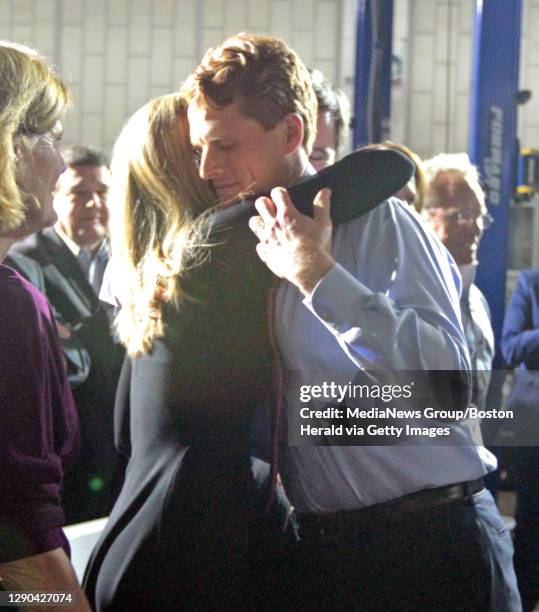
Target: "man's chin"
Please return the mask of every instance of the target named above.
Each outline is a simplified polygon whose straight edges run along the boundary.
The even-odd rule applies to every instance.
[[[217,189],[217,195],[219,202],[219,208],[225,208],[235,203],[241,199],[241,191],[234,190],[218,191]]]
[[[220,188],[214,184],[212,184],[218,198],[220,207],[227,207],[243,199],[251,197],[258,193],[263,193],[266,191],[259,189],[255,190],[254,186],[256,181],[252,181],[246,186],[244,186],[240,183],[234,183]]]
[[[475,249],[471,251],[469,250],[459,252],[454,254],[454,258],[458,266],[459,265],[469,265],[477,263],[477,250]]]
[[[86,232],[82,231],[77,233],[75,242],[76,241],[78,245],[82,247],[93,248],[101,243],[106,237],[106,232]]]

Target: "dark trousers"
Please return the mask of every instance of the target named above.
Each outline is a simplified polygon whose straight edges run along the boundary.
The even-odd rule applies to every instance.
[[[287,600],[283,606],[291,610],[346,611],[442,611],[477,612],[484,611],[517,612],[521,609],[512,563],[512,546],[510,537],[489,493],[485,492],[466,500],[459,500],[443,507],[425,509],[388,522],[373,520],[375,524],[331,538],[305,540],[291,552],[283,569],[283,579]]]
[[[516,447],[511,450],[514,458],[515,477],[517,490],[517,501],[515,539],[515,568],[522,600],[524,612],[531,612],[539,601],[539,447]]]

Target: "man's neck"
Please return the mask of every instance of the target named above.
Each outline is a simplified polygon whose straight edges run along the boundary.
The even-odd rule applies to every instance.
[[[82,249],[89,251],[93,257],[99,250],[103,244],[105,238],[101,239],[98,241],[90,245],[88,244],[80,244],[69,235],[65,231],[59,223],[55,223],[54,229],[61,238],[72,253],[77,257]]]
[[[289,175],[290,179],[287,186],[291,186],[301,181],[302,178],[311,176],[317,172],[310,163],[307,155],[303,148],[301,148],[296,157],[291,161],[289,169]]]

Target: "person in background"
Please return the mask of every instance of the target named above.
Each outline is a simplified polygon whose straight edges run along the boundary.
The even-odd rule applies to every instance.
[[[334,163],[343,156],[347,145],[351,119],[350,112],[350,104],[344,92],[334,87],[324,76],[320,70],[314,69],[309,71],[313,88],[318,102],[318,109],[315,139],[309,159],[313,167],[318,171]]]
[[[487,406],[501,405],[501,391],[505,375],[502,371],[493,373],[492,368],[495,350],[494,334],[490,321],[490,310],[486,299],[474,281],[478,264],[477,252],[483,231],[491,225],[492,219],[486,209],[484,193],[480,185],[477,169],[472,165],[466,153],[440,154],[424,162],[426,184],[424,215],[455,261],[462,277],[461,314],[472,364],[473,378],[472,404],[483,411]],[[502,423],[499,419],[484,419],[473,424],[478,439],[484,439],[489,449],[496,457],[498,464],[503,458],[502,449],[492,444]],[[495,497],[500,487],[499,468],[485,476],[486,485]]]
[[[89,370],[86,380],[72,387],[80,419],[82,447],[76,469],[66,478],[64,499],[67,522],[74,523],[107,515],[122,478],[113,444],[113,406],[115,389],[123,355],[111,333],[109,315],[98,297],[104,271],[109,256],[107,195],[110,177],[107,158],[103,153],[83,146],[75,146],[64,150],[66,168],[59,178],[54,194],[54,206],[58,219],[53,228],[47,228],[17,243],[12,250],[15,255],[21,254],[37,262],[42,269],[45,280],[45,293],[55,312],[62,342],[82,348],[89,357]]]
[[[414,175],[403,189],[395,194],[395,196],[405,201],[419,213],[421,213],[424,203],[426,184],[425,172],[423,168],[423,163],[420,157],[415,152],[405,145],[400,143],[395,143],[391,141],[384,141],[383,145],[391,149],[401,152],[412,160],[415,166]]]
[[[62,529],[65,520],[61,504],[62,482],[65,471],[75,458],[78,442],[77,415],[66,375],[57,331],[51,310],[44,295],[8,266],[0,265],[0,589],[10,591],[69,592],[73,610],[86,611],[89,607],[69,560],[69,546]],[[27,47],[3,41],[0,45],[0,169],[0,262],[16,240],[54,223],[53,194],[56,182],[64,166],[56,145],[62,134],[61,120],[70,103],[66,87],[37,52]],[[48,609],[65,609],[51,605]]]
[[[504,358],[509,365],[515,368],[515,382],[507,403],[508,409],[513,409],[520,419],[524,430],[520,434],[525,435],[530,445],[511,448],[514,469],[517,498],[515,538],[515,568],[525,612],[531,612],[539,601],[539,412],[539,269],[531,269],[520,272],[515,289],[507,306],[502,335],[501,346]]]
[[[62,151],[67,168],[60,177],[55,194],[54,205],[59,218],[54,229],[73,254],[78,258],[86,278],[97,296],[99,294],[104,272],[109,255],[108,233],[109,211],[107,204],[110,176],[107,157],[103,152],[79,145],[70,147]]]
[[[422,211],[425,197],[426,181],[423,163],[420,157],[406,145],[387,140],[380,143],[374,143],[361,148],[364,149],[390,149],[395,150],[405,155],[414,163],[415,169],[414,173],[407,185],[394,195],[408,204],[419,213]]]
[[[66,364],[68,379],[72,389],[74,389],[84,382],[88,376],[90,368],[90,359],[87,351],[77,336],[70,331],[62,321],[61,315],[51,307],[59,334],[62,348]],[[46,291],[45,278],[41,267],[38,262],[19,253],[15,253],[12,248],[4,260],[5,264],[14,269],[43,293]]]
[[[345,152],[351,123],[350,104],[344,92],[336,88],[326,79],[321,71],[316,69],[310,69],[309,73],[318,104],[316,134],[309,160],[315,170],[319,171],[333,164],[341,158]],[[406,186],[400,191],[395,196],[413,206],[419,213],[422,209],[424,196],[425,180],[420,157],[405,145],[388,141],[367,145],[362,148],[381,148],[397,150],[407,156],[414,162],[415,168],[414,175]]]
[[[426,181],[424,204],[424,215],[433,229],[452,256],[460,271],[463,283],[460,301],[463,324],[471,360],[474,381],[472,403],[483,411],[486,407],[495,348],[494,343],[494,335],[490,321],[490,310],[486,299],[474,281],[478,264],[477,253],[482,234],[493,222],[486,208],[484,194],[479,182],[479,175],[466,153],[456,154],[440,154],[423,162]]]
[[[351,122],[350,104],[344,92],[336,88],[326,79],[321,71],[316,69],[310,69],[309,73],[318,104],[316,134],[309,160],[315,170],[319,171],[333,164],[345,154]],[[424,196],[425,180],[420,157],[405,145],[388,141],[369,145],[363,148],[383,148],[396,150],[404,154],[414,162],[415,168],[414,175],[406,186],[395,195],[415,208],[419,213],[422,209]]]
[[[284,403],[283,426],[287,426],[289,439],[281,444],[281,471],[286,492],[298,515],[301,542],[291,549],[281,579],[288,609],[363,610],[519,610],[520,604],[511,561],[512,545],[482,477],[491,467],[471,443],[464,427],[456,423],[451,429],[464,444],[433,446],[431,439],[400,440],[390,437],[388,446],[336,444],[328,440],[298,440],[303,411],[325,406],[312,398],[302,401],[300,388],[316,389],[323,383],[388,383],[400,370],[450,370],[461,381],[467,378],[469,362],[459,315],[457,283],[446,251],[422,220],[400,200],[390,199],[363,216],[332,228],[329,192],[322,189],[314,203],[314,219],[298,213],[284,188],[315,172],[309,161],[318,109],[309,74],[297,55],[278,38],[241,33],[208,51],[185,85],[192,147],[199,164],[199,175],[213,185],[223,207],[247,189],[272,195],[255,201],[259,215],[249,221],[258,241],[257,254],[281,280],[270,316],[282,367]],[[458,408],[465,407],[466,393],[457,397]]]

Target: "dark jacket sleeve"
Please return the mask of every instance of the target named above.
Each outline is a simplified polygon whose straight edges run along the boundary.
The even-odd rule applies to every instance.
[[[504,358],[508,363],[514,367],[524,364],[528,370],[539,370],[539,326],[534,326],[533,317],[534,307],[537,307],[536,301],[539,290],[539,273],[537,277],[535,290],[530,272],[521,272],[518,277],[517,284],[508,305],[504,322],[501,345]]]

